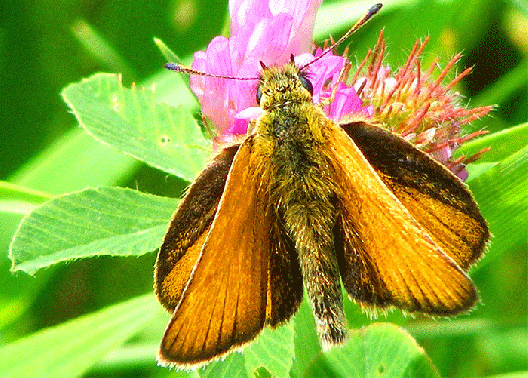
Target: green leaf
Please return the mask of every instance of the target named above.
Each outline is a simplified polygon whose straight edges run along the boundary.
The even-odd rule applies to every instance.
[[[20,185],[54,194],[60,194],[83,189],[91,186],[116,185],[122,180],[127,180],[139,164],[136,160],[96,141],[82,130],[75,128],[64,135],[33,159],[10,179]],[[112,162],[109,170],[107,162]]]
[[[183,107],[175,109],[167,105],[157,103],[154,90],[139,89],[135,87],[128,89],[123,87],[119,75],[111,74],[97,74],[89,78],[68,86],[62,91],[62,95],[83,128],[96,139],[149,164],[154,167],[189,181],[193,180],[198,172],[203,168],[206,157],[210,154],[211,143],[205,139],[197,123],[189,112]]]
[[[265,375],[270,375],[274,377],[287,377],[291,366],[294,355],[294,348],[293,339],[294,335],[293,322],[289,323],[276,329],[266,327],[256,340],[247,345],[241,352],[235,352],[228,355],[225,359],[213,362],[206,366],[202,369],[198,370],[200,377],[208,378],[227,377],[225,378],[237,377],[244,378],[258,376],[264,368],[267,372]]]
[[[507,327],[496,329],[492,332],[484,334],[481,333],[477,339],[479,350],[485,356],[496,365],[508,366],[513,370],[526,370],[528,366],[527,355],[528,357],[528,337],[526,324],[522,324],[514,328]]]
[[[92,314],[72,320],[58,326],[46,329],[10,344],[5,345],[0,348],[0,376],[13,378],[18,377],[78,377],[113,350],[129,339],[157,315],[161,309],[154,299],[154,295],[148,294],[107,308]],[[152,350],[152,358],[155,359],[155,350]]]
[[[486,333],[493,332],[494,325],[493,322],[487,319],[475,318],[464,319],[458,318],[450,318],[446,319],[421,319],[418,322],[409,324],[404,327],[412,336],[418,339],[445,339],[449,337],[453,338],[458,337],[478,336]]]
[[[188,111],[194,114],[200,112],[200,106],[198,101],[194,94],[191,90],[189,84],[189,75],[183,74],[165,69],[150,78],[143,84],[146,86],[155,86],[156,89],[155,94],[157,103],[165,103],[174,108],[178,108],[183,105]],[[187,57],[182,60],[191,62]]]
[[[265,368],[274,377],[286,377],[291,368],[294,356],[294,322],[291,321],[286,324],[275,329],[271,329],[270,327],[266,327],[260,336],[244,350],[244,356],[246,369],[248,376],[253,376],[259,368]]]
[[[248,378],[250,377],[246,372],[244,361],[244,356],[239,353],[235,352],[226,357],[225,360],[217,361],[211,363],[198,371],[200,377],[205,378]]]
[[[528,234],[526,228],[526,219],[528,219],[528,172],[528,145],[517,152],[506,158],[492,168],[481,174],[469,183],[472,192],[480,206],[483,216],[488,222],[492,233],[491,246],[485,259],[473,269],[480,269],[495,257],[499,256],[503,251],[528,247]]]
[[[46,275],[41,275],[38,280],[28,277],[16,277],[9,272],[9,260],[3,258],[0,262],[0,330],[4,340],[8,338],[10,333],[16,333],[19,327],[20,319],[32,304],[29,298],[33,298],[38,290],[46,280]],[[6,182],[0,182],[0,222],[2,226],[0,230],[0,250],[7,251],[11,240],[23,216],[28,214],[50,198],[49,194]]]
[[[39,269],[63,261],[100,255],[140,255],[158,248],[166,231],[169,219],[176,206],[176,200],[142,193],[129,189],[104,187],[96,189],[89,189],[56,197],[35,210],[23,219],[10,246],[10,257],[13,263],[12,271],[21,270],[33,275]]]
[[[465,143],[454,153],[455,157],[463,155],[469,156],[486,148],[491,148],[488,152],[484,153],[478,161],[478,163],[487,162],[497,162],[502,160],[513,154],[528,145],[528,122],[502,131],[480,137],[471,141]]]
[[[140,334],[135,337],[133,343],[126,344],[114,350],[90,369],[88,376],[99,377],[99,376],[108,377],[121,376],[123,371],[133,371],[136,369],[142,372],[152,368],[156,373],[155,377],[186,378],[199,378],[197,370],[187,371],[189,370],[170,370],[159,366],[156,368],[157,362],[154,357],[159,347],[159,339],[155,343],[149,342],[135,341],[143,336]],[[149,324],[142,332],[143,335],[150,330],[151,326]],[[160,329],[154,336],[160,337],[164,332]],[[157,322],[154,319],[153,323]]]
[[[38,206],[52,197],[49,194],[27,188],[11,183],[0,181],[0,213],[7,213],[24,215],[28,214]]]
[[[95,27],[85,20],[77,19],[72,25],[71,29],[74,36],[85,50],[90,55],[97,60],[98,64],[114,72],[119,72],[126,77],[137,77],[137,73],[135,71],[105,37],[105,36],[98,32]]]
[[[420,378],[439,377],[430,360],[412,337],[400,328],[390,323],[375,323],[362,329],[350,332],[350,338],[344,346],[335,348],[317,357],[305,377],[375,377],[384,376],[393,378],[404,377],[410,378],[415,377]]]
[[[522,372],[517,372],[502,374],[495,375],[489,376],[491,375],[486,375],[486,378],[524,378],[528,377],[528,371],[520,371]]]
[[[310,305],[308,302],[306,292],[305,292],[304,298],[297,313],[294,318],[295,336],[295,356],[291,372],[291,377],[302,377],[315,358],[322,353],[318,337],[315,330],[315,323]]]
[[[488,162],[490,163],[483,162],[485,163],[473,163],[466,166],[467,171],[469,176],[466,182],[468,184],[473,180],[483,173],[494,167],[497,163],[493,162]]]
[[[153,38],[156,45],[160,51],[167,61],[168,62],[174,62],[180,64],[182,63],[178,56],[161,40],[157,38]]]

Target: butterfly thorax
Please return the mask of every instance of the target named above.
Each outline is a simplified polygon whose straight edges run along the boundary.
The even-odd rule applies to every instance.
[[[318,228],[327,231],[334,225],[327,215],[333,213],[331,201],[335,193],[332,173],[328,171],[331,165],[325,152],[326,143],[324,130],[336,126],[318,107],[312,104],[311,85],[304,74],[292,62],[281,67],[264,68],[259,82],[258,96],[264,112],[255,123],[257,150],[271,160],[271,164],[265,164],[271,171],[267,173],[270,180],[271,203],[284,210],[284,217],[296,203],[308,203],[313,213],[327,213],[320,219],[329,224]]]

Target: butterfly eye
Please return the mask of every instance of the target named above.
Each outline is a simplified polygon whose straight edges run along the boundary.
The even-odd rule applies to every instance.
[[[261,105],[260,104],[260,101],[262,96],[262,92],[260,88],[260,86],[257,87],[256,96],[257,104]]]
[[[313,86],[312,84],[305,75],[301,74],[299,76],[299,80],[301,81],[302,85],[305,89],[309,91],[309,92],[313,97]]]

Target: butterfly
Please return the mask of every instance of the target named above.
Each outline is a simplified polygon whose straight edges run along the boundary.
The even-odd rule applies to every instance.
[[[347,333],[341,285],[350,297],[365,310],[396,307],[405,311],[444,316],[457,314],[471,308],[478,299],[477,291],[466,272],[483,254],[489,235],[487,225],[466,185],[442,165],[400,137],[380,127],[375,121],[359,116],[340,123],[334,122],[312,100],[312,86],[306,72],[308,65],[297,67],[293,60],[282,66],[262,67],[258,80],[257,95],[263,114],[250,123],[247,135],[221,148],[189,188],[174,215],[158,255],[155,271],[155,291],[161,303],[173,315],[164,335],[158,357],[160,364],[182,366],[198,366],[221,357],[253,340],[266,326],[279,327],[296,313],[302,300],[304,287],[311,305],[319,339],[324,351],[346,341]]]

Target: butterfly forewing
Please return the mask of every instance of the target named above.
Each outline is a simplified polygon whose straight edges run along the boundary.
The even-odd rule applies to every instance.
[[[162,363],[198,364],[219,356],[253,339],[264,328],[268,309],[270,256],[272,245],[270,232],[271,226],[271,216],[267,209],[267,199],[265,193],[260,193],[263,176],[259,170],[263,165],[258,162],[259,155],[252,153],[252,138],[250,137],[240,147],[234,159],[218,209],[202,246],[196,263],[187,286],[168,326],[160,348],[159,358]]]
[[[482,254],[489,236],[488,227],[470,193],[462,182],[443,166],[399,137],[378,127],[362,122],[343,124],[344,129],[353,140],[379,176],[406,208],[442,249],[449,256],[463,269],[467,270],[471,264],[475,263]]]
[[[411,312],[417,311],[438,315],[447,315],[462,311],[470,307],[476,299],[476,291],[470,280],[460,268],[442,249],[383,182],[347,134],[336,125],[329,130],[329,159],[337,176],[338,194],[338,208],[341,215],[337,229],[343,233],[336,238],[341,246],[336,247],[341,266],[342,278],[345,288],[351,296],[363,305],[376,305],[381,308],[392,305]]]
[[[157,258],[155,274],[155,290],[159,300],[171,312],[178,304],[182,293],[189,279],[190,274],[195,265],[213,219],[224,188],[233,159],[238,149],[238,145],[234,145],[224,149],[214,157],[211,163],[199,176],[188,191],[174,215]]]

